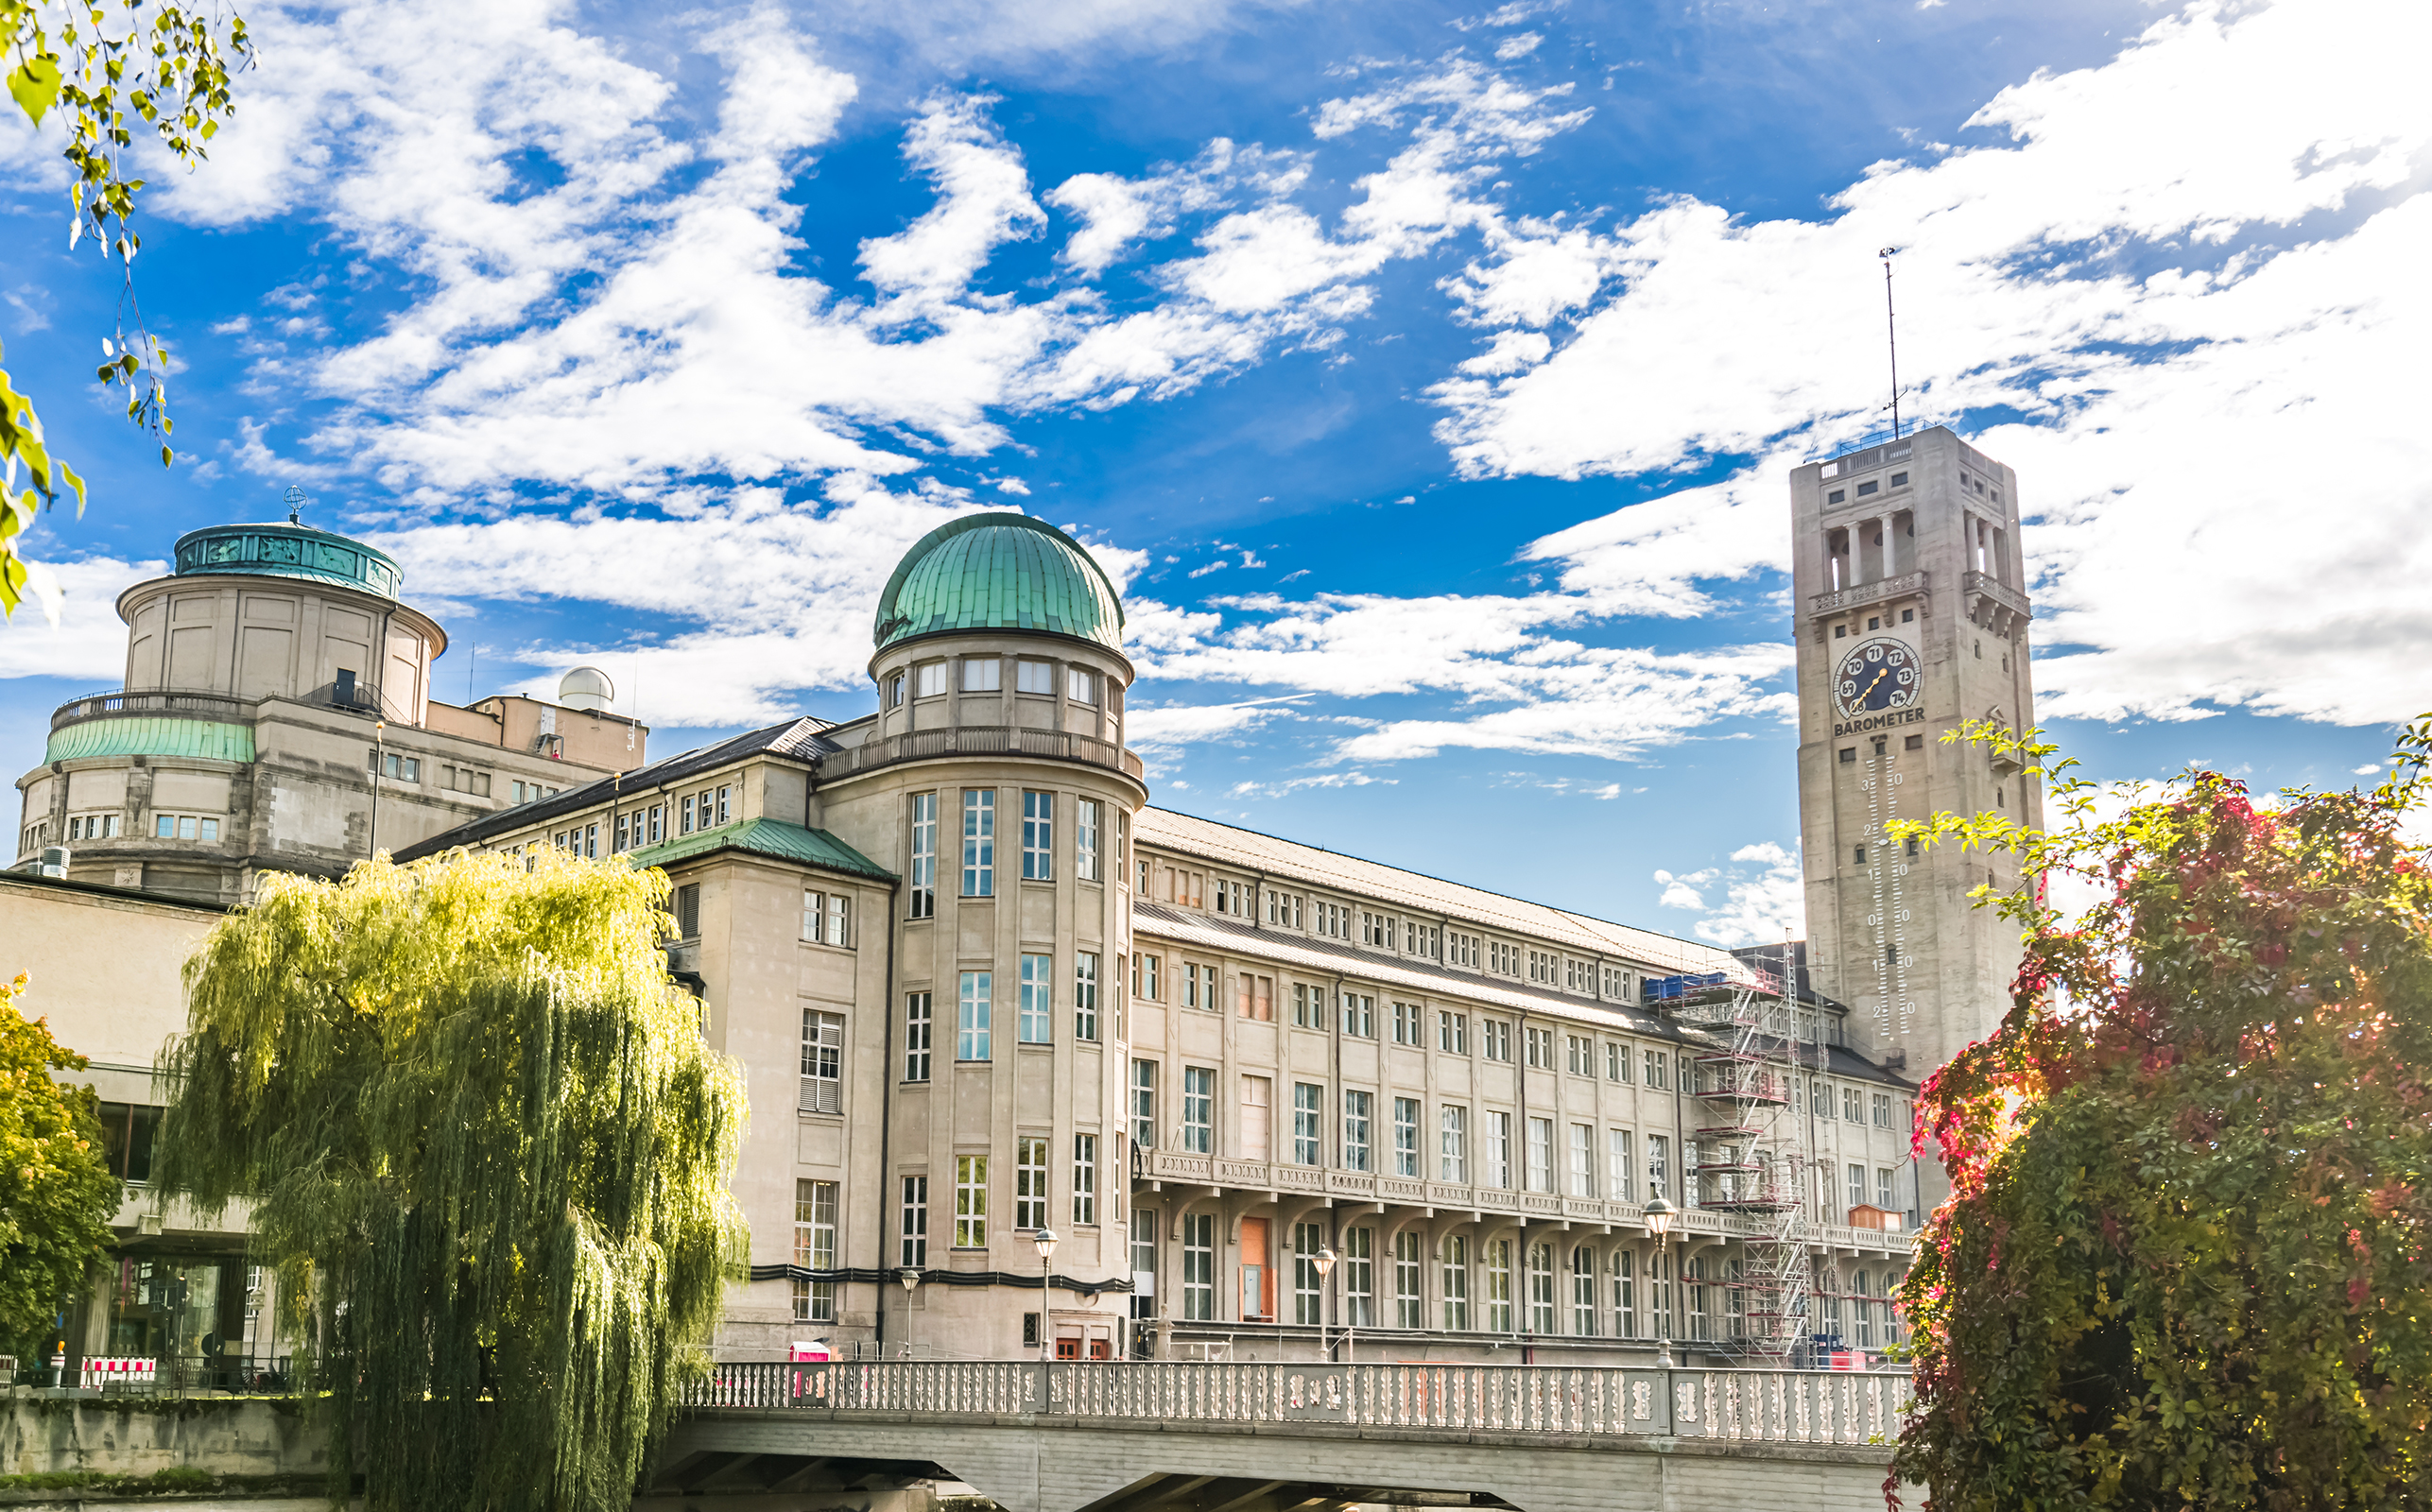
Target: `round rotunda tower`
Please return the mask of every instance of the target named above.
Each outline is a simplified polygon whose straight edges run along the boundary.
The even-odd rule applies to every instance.
[[[1098,1287],[1128,1278],[1124,991],[1130,947],[1129,834],[1147,795],[1139,760],[1123,746],[1124,701],[1134,670],[1122,649],[1123,609],[1112,581],[1083,547],[1049,524],[1017,513],[959,518],[910,548],[879,597],[870,671],[880,698],[875,718],[832,731],[847,747],[821,760],[813,800],[819,823],[897,873],[882,1253],[889,1265],[972,1274],[976,1284],[923,1284],[906,1303],[908,1328],[887,1336],[950,1354],[1003,1357],[1042,1349],[1090,1359],[1125,1349],[1125,1294]],[[1060,1279],[1043,1310],[1037,1279],[1048,1268]],[[1058,1237],[1049,1261],[1039,1254],[1043,1227]]]

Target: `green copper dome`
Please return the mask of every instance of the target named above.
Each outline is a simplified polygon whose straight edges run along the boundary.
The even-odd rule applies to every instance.
[[[175,575],[227,574],[285,576],[334,583],[390,599],[398,598],[402,576],[395,560],[380,551],[340,536],[296,524],[241,524],[202,528],[179,537],[174,548]]]
[[[880,648],[915,637],[964,630],[1033,630],[1085,639],[1120,651],[1124,612],[1112,584],[1089,554],[1067,535],[1044,522],[1016,512],[966,516],[931,532],[907,552],[881,594],[875,617],[874,643]]]

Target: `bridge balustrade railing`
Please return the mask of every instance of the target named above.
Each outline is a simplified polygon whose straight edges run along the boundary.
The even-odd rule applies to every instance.
[[[723,1362],[690,1393],[690,1406],[973,1418],[1053,1414],[1157,1422],[1171,1427],[1294,1421],[1465,1434],[1483,1432],[1557,1436],[1646,1435],[1776,1442],[1859,1444],[1889,1442],[1911,1402],[1910,1377],[1906,1373],[1397,1364],[1114,1362]]]

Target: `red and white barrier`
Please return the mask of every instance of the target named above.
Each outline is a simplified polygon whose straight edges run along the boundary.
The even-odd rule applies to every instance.
[[[85,1359],[82,1369],[82,1385],[88,1389],[96,1389],[112,1383],[151,1385],[157,1381],[157,1360],[149,1357],[105,1357]]]

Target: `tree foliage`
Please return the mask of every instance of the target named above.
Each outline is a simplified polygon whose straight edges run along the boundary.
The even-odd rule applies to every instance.
[[[26,990],[28,979],[23,972],[0,988],[0,1342],[32,1338],[49,1328],[61,1303],[81,1288],[91,1264],[105,1256],[112,1236],[108,1222],[118,1207],[120,1187],[108,1169],[94,1090],[59,1083],[52,1072],[87,1070],[87,1058],[57,1043],[45,1020],[26,1020],[15,1003]]]
[[[212,1211],[247,1196],[258,1253],[278,1270],[285,1325],[316,1344],[337,1477],[360,1469],[371,1508],[622,1508],[720,1312],[723,1279],[741,1273],[747,1235],[728,1186],[747,1114],[739,1072],[704,1047],[694,1001],[667,980],[659,943],[668,933],[664,874],[561,857],[455,854],[405,866],[362,862],[338,883],[271,874],[255,903],[217,924],[187,967],[190,1027],[163,1056],[180,1091],[163,1121],[155,1179]]]
[[[132,268],[142,242],[132,226],[135,197],[146,185],[129,162],[141,130],[189,170],[205,158],[206,145],[233,112],[231,73],[250,60],[252,45],[241,17],[164,0],[0,0],[0,63],[10,100],[37,129],[56,110],[63,120],[71,179],[71,248],[87,236],[122,267],[122,290],[114,336],[103,339],[98,381],[126,388],[129,418],[158,439],[164,467],[175,461],[166,402],[167,350],[146,330],[134,291]],[[83,479],[48,451],[33,404],[0,369],[0,615],[9,614],[36,579],[17,545],[39,510],[72,490],[80,515],[86,492]],[[18,487],[21,464],[29,486]]]
[[[1928,1223],[1902,1297],[1914,1329],[1919,1410],[1900,1438],[1897,1475],[1929,1484],[1939,1512],[2051,1507],[2389,1508],[2432,1506],[2432,880],[2401,823],[2426,797],[2432,720],[2408,730],[2382,784],[2368,792],[2291,791],[2262,808],[2230,777],[2194,770],[2167,788],[2102,795],[2041,742],[1979,725],[1963,733],[2051,778],[2061,828],[2039,835],[1995,816],[1941,816],[1901,833],[2018,851],[2033,885],[1996,902],[2025,928],[2025,956],[2005,1022],[1926,1083],[1917,1142],[1938,1143],[1954,1193]],[[2092,885],[2098,901],[2074,918],[2049,902],[2049,884]]]

